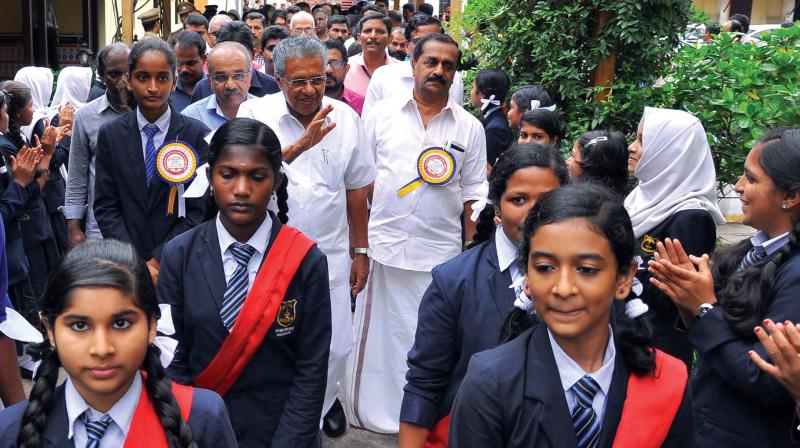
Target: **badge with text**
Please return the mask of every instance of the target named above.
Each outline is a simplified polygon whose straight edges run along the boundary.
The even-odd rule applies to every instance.
[[[441,147],[431,147],[424,150],[420,155],[417,162],[417,169],[419,177],[406,184],[397,191],[398,197],[402,197],[410,193],[422,185],[427,184],[433,186],[443,186],[450,182],[454,176],[456,171],[456,159],[450,152]]]
[[[649,235],[645,235],[643,239],[641,244],[641,248],[645,253],[649,254],[653,254],[657,249],[658,238],[657,239]]]
[[[176,140],[164,144],[157,152],[156,161],[156,167],[158,174],[163,180],[171,185],[167,210],[167,214],[171,215],[175,213],[176,202],[178,202],[178,213],[179,217],[185,217],[185,200],[182,196],[184,188],[184,184],[191,180],[195,175],[198,164],[197,154],[192,147],[183,141]]]

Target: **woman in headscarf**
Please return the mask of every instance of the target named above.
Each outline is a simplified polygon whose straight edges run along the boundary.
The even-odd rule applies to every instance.
[[[27,141],[31,141],[33,133],[38,135],[41,139],[44,127],[44,122],[40,121],[47,116],[49,111],[48,105],[49,105],[53,87],[53,73],[49,68],[29,66],[21,68],[15,75],[14,80],[20,82],[26,86],[31,90],[31,95],[33,114],[33,118],[30,124],[20,128],[22,134]]]
[[[641,261],[633,290],[650,308],[650,319],[654,327],[655,346],[691,365],[692,349],[685,334],[675,329],[679,311],[671,300],[650,284],[647,264],[652,258],[658,242],[666,238],[679,239],[688,254],[697,256],[714,251],[716,236],[716,225],[724,223],[724,219],[717,205],[715,169],[704,128],[697,118],[684,111],[646,107],[638,128],[636,140],[629,146],[628,169],[640,182],[625,200],[625,207],[630,215],[637,243],[637,251]]]

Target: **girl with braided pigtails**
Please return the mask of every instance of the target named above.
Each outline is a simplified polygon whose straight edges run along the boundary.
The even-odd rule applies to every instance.
[[[795,410],[794,400],[778,381],[760,370],[754,359],[772,357],[757,340],[756,333],[765,331],[758,325],[800,321],[800,259],[797,255],[800,232],[800,128],[778,128],[770,131],[752,148],[744,164],[744,173],[734,188],[742,200],[743,222],[759,231],[752,237],[718,252],[711,267],[708,255],[689,257],[680,241],[667,239],[658,245],[655,259],[650,262],[651,283],[660,289],[677,305],[683,325],[688,329],[688,339],[698,355],[692,385],[698,447],[791,446],[790,430]]]
[[[43,357],[28,401],[19,403],[0,413],[0,447],[24,447],[29,448],[62,446],[95,447],[236,447],[234,436],[223,400],[213,392],[175,384],[167,377],[160,360],[160,351],[154,344],[159,310],[148,268],[131,245],[113,240],[94,240],[78,246],[69,253],[50,278],[41,307],[42,318],[49,338],[40,348]],[[56,386],[61,366],[69,377],[63,385]]]

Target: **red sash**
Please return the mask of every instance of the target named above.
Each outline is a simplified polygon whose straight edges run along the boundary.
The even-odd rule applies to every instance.
[[[128,433],[123,448],[137,448],[141,447],[158,448],[168,448],[166,434],[144,385],[143,386],[139,402],[132,418]],[[189,421],[193,397],[194,387],[181,385],[172,382],[172,391],[181,410],[181,417],[185,422]]]
[[[225,339],[221,347],[209,364],[195,379],[194,386],[212,390],[223,396],[231,388],[250,361],[277,317],[282,302],[289,285],[305,256],[315,243],[295,228],[284,225],[279,232],[244,302],[230,334]]]
[[[448,414],[437,422],[436,424],[429,434],[424,444],[424,448],[446,448],[448,445],[448,440],[450,419],[450,415]]]
[[[666,438],[682,401],[688,377],[686,366],[683,362],[656,349],[655,370],[652,374],[641,375],[630,375],[628,382],[627,393],[620,422],[617,429],[613,447],[618,448],[634,447],[639,448],[660,447]]]

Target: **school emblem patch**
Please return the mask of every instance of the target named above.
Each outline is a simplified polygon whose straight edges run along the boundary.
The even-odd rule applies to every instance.
[[[649,254],[653,254],[657,249],[657,245],[658,239],[655,238],[649,235],[645,235],[641,244],[641,248],[645,253]]]
[[[278,324],[282,327],[287,327],[293,324],[296,318],[296,308],[297,300],[293,299],[288,300],[284,300],[281,304],[278,315]]]

